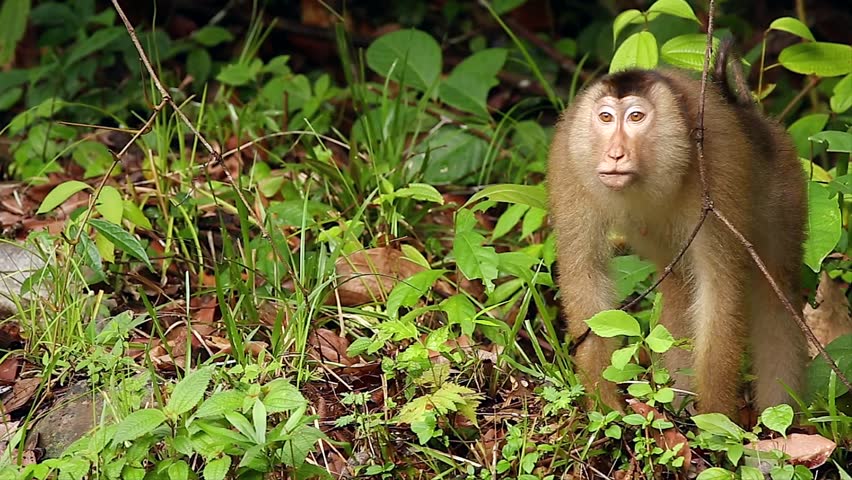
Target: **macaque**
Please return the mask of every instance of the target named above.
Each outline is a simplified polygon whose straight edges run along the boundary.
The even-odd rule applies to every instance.
[[[701,80],[675,70],[629,70],[603,77],[580,93],[558,122],[550,151],[548,180],[551,216],[556,233],[561,299],[571,338],[579,339],[589,330],[584,321],[600,311],[618,307],[608,271],[612,250],[607,234],[613,231],[622,234],[634,251],[657,265],[659,274],[672,261],[698,222],[702,212],[702,190],[695,137],[698,121]],[[679,388],[695,391],[700,412],[719,412],[735,418],[740,406],[740,369],[744,353],[749,350],[753,370],[756,407],[762,408],[790,401],[786,387],[796,392],[802,385],[806,346],[803,334],[741,244],[712,212],[680,261],[659,287],[663,295],[662,322],[676,338],[690,338],[693,351],[678,349],[666,353],[664,361]],[[722,77],[707,85],[704,121],[704,162],[712,203],[750,240],[793,307],[801,311],[800,279],[806,205],[804,172],[790,139],[780,126],[764,117],[752,103],[747,92],[730,92],[722,64]],[[575,364],[588,393],[597,392],[607,406],[620,409],[621,401],[616,386],[600,376],[610,363],[614,342],[589,333],[576,348]],[[680,371],[691,368],[692,376]]]

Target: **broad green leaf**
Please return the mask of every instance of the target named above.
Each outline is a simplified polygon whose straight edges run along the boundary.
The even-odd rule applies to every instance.
[[[841,213],[836,199],[832,198],[830,190],[825,186],[815,182],[808,182],[808,206],[807,235],[804,247],[804,261],[815,273],[820,271],[822,261],[834,248],[841,237]]]
[[[710,434],[722,436],[728,439],[738,440],[743,437],[744,431],[730,420],[727,416],[719,413],[711,413],[707,414],[702,414],[693,416],[693,420],[699,429]]]
[[[494,287],[493,280],[497,278],[499,262],[499,258],[494,248],[483,246],[485,239],[481,234],[470,230],[457,231],[453,243],[453,253],[458,267],[468,280],[482,279],[486,287],[486,291],[491,292]]]
[[[846,112],[852,105],[852,74],[849,74],[834,86],[833,95],[830,99],[830,105],[833,112],[839,114]]]
[[[285,443],[281,449],[281,458],[285,465],[293,466],[297,468],[304,464],[307,456],[313,449],[318,441],[327,437],[321,431],[311,426],[305,425],[292,435],[291,439]]]
[[[423,183],[411,183],[409,186],[399,189],[392,193],[390,196],[397,198],[412,198],[417,200],[426,201],[442,204],[444,203],[443,197],[437,189],[431,185]]]
[[[658,63],[658,51],[656,39],[652,33],[644,31],[633,34],[627,38],[616,51],[612,59],[609,72],[612,73],[632,68],[650,69],[656,67]]]
[[[95,202],[95,208],[100,213],[103,218],[112,223],[118,225],[121,223],[123,212],[123,201],[121,193],[113,186],[105,185],[100,192]]]
[[[641,23],[644,21],[644,15],[639,10],[633,9],[629,9],[620,13],[615,19],[613,23],[613,45],[617,44],[617,40],[618,36],[623,29],[630,24]]]
[[[210,75],[212,68],[212,59],[207,51],[201,48],[197,48],[190,51],[187,56],[186,65],[187,73],[192,76],[197,86],[200,85],[207,80]]]
[[[68,49],[69,54],[64,59],[64,65],[69,66],[86,57],[94,53],[102,50],[122,36],[127,34],[124,28],[116,26],[97,30],[89,37],[78,40],[72,47]]]
[[[193,415],[197,418],[216,417],[222,417],[226,411],[235,411],[241,408],[245,395],[244,393],[234,390],[228,390],[215,393],[205,400]]]
[[[422,171],[424,182],[434,185],[441,185],[463,181],[465,177],[481,168],[485,160],[488,144],[485,140],[454,126],[446,126],[439,129],[437,133],[426,138],[418,147],[418,154],[411,158],[405,166],[410,175],[415,175]]]
[[[643,398],[648,396],[652,394],[653,392],[648,382],[640,382],[638,383],[633,383],[628,386],[627,392],[632,396],[638,398]]]
[[[783,435],[784,435],[792,423],[794,416],[794,410],[788,405],[783,404],[770,407],[763,411],[760,418],[761,422],[768,428]]]
[[[611,366],[606,368],[602,374],[604,379],[614,383],[618,383],[636,379],[645,372],[645,369],[639,365],[630,363],[625,366],[624,369],[619,370]]]
[[[815,39],[809,28],[798,19],[791,17],[782,17],[773,21],[769,26],[769,30],[775,30],[784,31],[811,41],[815,41]]]
[[[655,272],[656,268],[653,263],[643,260],[637,255],[615,256],[610,263],[610,271],[615,282],[616,294],[620,300],[635,292],[642,281],[646,279]]]
[[[197,405],[202,399],[212,377],[212,370],[208,367],[204,367],[196,370],[186,375],[175,387],[165,409],[167,414],[171,416],[178,416],[189,411]]]
[[[544,209],[548,209],[547,190],[541,185],[495,184],[486,187],[471,197],[465,204],[465,206],[470,205],[482,199],[486,199],[497,202],[504,202],[516,204],[521,204],[536,208]]]
[[[807,378],[807,398],[809,401],[817,397],[826,397],[832,393],[838,397],[846,393],[847,389],[841,382],[836,381],[836,387],[834,392],[830,392],[828,387],[830,379],[834,375],[830,368],[821,355],[817,355],[808,367]],[[827,352],[843,372],[852,372],[852,334],[847,334],[839,337],[834,340],[825,347]]]
[[[105,145],[99,142],[90,140],[86,140],[77,144],[72,152],[72,157],[76,163],[85,169],[83,176],[88,178],[104,175],[114,160],[113,156]]]
[[[227,85],[234,86],[240,86],[248,84],[254,81],[262,68],[262,61],[259,59],[255,59],[249,63],[236,63],[223,66],[219,73],[217,74],[216,79]]]
[[[266,408],[269,413],[289,412],[307,406],[307,401],[301,393],[288,381],[282,378],[278,378],[265,385],[264,388],[267,392],[263,398],[263,402]]]
[[[529,210],[529,206],[522,204],[511,204],[499,218],[492,232],[492,242],[510,232],[521,220],[525,213]]]
[[[797,150],[798,156],[806,158],[811,158],[812,154],[810,137],[822,131],[826,124],[829,118],[829,114],[812,114],[801,117],[789,126],[787,130],[793,140]]]
[[[208,460],[203,471],[204,480],[224,480],[229,472],[231,464],[231,456],[225,455],[220,458],[212,460]]]
[[[234,38],[230,31],[220,26],[209,25],[197,30],[191,35],[191,38],[200,44],[206,47],[212,47],[224,42],[230,42]]]
[[[441,72],[442,60],[441,48],[431,35],[416,29],[405,29],[386,34],[374,41],[367,49],[366,58],[368,66],[377,73],[386,77],[390,76],[393,80],[413,87],[422,91],[429,89],[437,80]]]
[[[660,51],[663,60],[672,65],[682,68],[695,70],[699,71],[703,69],[707,38],[705,34],[688,34],[675,37],[663,44]],[[713,40],[713,56],[717,52],[720,41],[714,37]],[[711,56],[711,66],[713,59]]]
[[[189,467],[185,461],[181,460],[177,460],[168,467],[168,476],[169,480],[187,480],[189,476]]]
[[[506,60],[507,50],[500,48],[491,48],[476,53],[459,63],[441,85],[439,95],[443,102],[462,111],[483,117],[490,117],[486,102],[489,89],[498,84],[497,75],[502,68]]]
[[[267,411],[262,401],[256,398],[252,408],[252,421],[255,433],[255,437],[258,441],[258,443],[266,443],[267,419]]]
[[[135,203],[130,200],[125,200],[122,202],[123,206],[123,212],[122,217],[138,227],[150,230],[152,226],[148,218],[144,214],[144,213]]]
[[[740,480],[764,480],[764,476],[760,469],[750,466],[743,465],[739,468],[740,476]]]
[[[626,312],[619,310],[606,310],[596,314],[586,321],[593,332],[599,336],[607,338],[624,335],[629,336],[641,336],[641,329],[637,320]]]
[[[498,15],[502,15],[509,12],[522,5],[527,2],[525,0],[495,0],[491,2],[491,6]]]
[[[137,238],[119,226],[105,220],[99,219],[90,219],[89,222],[97,231],[118,248],[129,255],[146,264],[149,268],[154,269],[144,248]]]
[[[670,403],[674,400],[675,394],[674,390],[671,388],[665,387],[654,393],[653,398],[655,401],[663,403]]]
[[[0,65],[6,65],[13,59],[17,45],[25,33],[30,12],[31,6],[31,0],[4,0],[0,9],[0,25],[4,26],[0,30]]]
[[[417,273],[408,278],[397,283],[391,292],[388,296],[387,305],[387,310],[390,317],[395,318],[400,307],[410,307],[415,305],[419,299],[427,293],[437,279],[441,277],[446,271],[444,270],[426,270]]]
[[[53,188],[50,192],[44,199],[37,212],[37,214],[43,214],[51,211],[63,203],[74,194],[85,189],[90,189],[91,187],[87,184],[83,182],[74,180],[70,180],[62,183]]]
[[[632,360],[638,349],[639,345],[637,342],[628,346],[614,351],[611,356],[611,363],[613,367],[619,370],[623,370],[627,365]]]
[[[779,54],[779,62],[786,68],[796,73],[817,75],[823,77],[831,77],[849,74],[852,70],[852,45],[846,45],[837,43],[819,42],[808,42],[793,45],[786,48]]]
[[[113,444],[118,445],[126,441],[133,440],[141,436],[152,432],[166,420],[166,416],[161,410],[149,408],[136,411],[127,416],[118,424],[113,439]]]
[[[462,333],[469,336],[474,333],[475,323],[475,319],[477,312],[476,308],[470,300],[464,294],[456,294],[441,302],[440,307],[447,315],[447,322],[450,326],[456,324],[461,326]]]
[[[829,173],[819,165],[809,160],[800,157],[800,161],[808,179],[811,180],[823,183],[827,183],[832,181],[832,175]]]
[[[679,17],[694,21],[700,23],[691,6],[684,0],[658,0],[646,11],[649,13],[662,13]]]
[[[669,350],[674,344],[675,339],[667,329],[662,325],[658,323],[650,333],[646,339],[646,343],[651,350],[657,353],[663,353]]]
[[[821,143],[828,143],[827,152],[836,152],[852,154],[852,133],[841,131],[828,130],[817,133],[808,138],[809,140]]]

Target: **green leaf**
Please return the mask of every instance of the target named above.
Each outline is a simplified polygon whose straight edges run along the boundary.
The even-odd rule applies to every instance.
[[[104,175],[114,160],[113,156],[105,145],[96,141],[87,140],[78,143],[72,152],[72,157],[76,163],[85,169],[83,176],[88,178]]]
[[[486,187],[471,197],[465,204],[465,206],[470,205],[482,199],[488,199],[492,201],[526,205],[530,207],[548,210],[547,192],[542,184],[533,186],[528,185],[506,184],[495,184]]]
[[[643,398],[647,397],[653,393],[651,386],[646,382],[640,382],[638,383],[633,383],[628,386],[627,391],[630,395],[636,398]]]
[[[509,12],[522,5],[526,3],[526,0],[495,0],[491,2],[492,9],[499,15],[502,15]]]
[[[675,394],[674,390],[671,388],[665,387],[654,393],[653,398],[655,401],[663,403],[670,403],[674,400]]]
[[[203,397],[206,391],[212,376],[212,370],[208,367],[204,367],[196,370],[186,375],[175,387],[166,407],[166,413],[170,416],[178,416],[189,411],[197,405]]]
[[[702,414],[693,416],[693,420],[697,427],[703,431],[714,435],[718,435],[733,440],[739,440],[743,437],[744,431],[730,420],[727,416],[719,413],[710,413],[708,414]]]
[[[134,258],[141,261],[153,270],[153,266],[150,261],[144,248],[137,238],[119,226],[105,220],[99,219],[90,219],[89,224],[109,241],[121,250]]]
[[[311,426],[302,426],[298,431],[293,434],[290,440],[285,443],[281,450],[281,458],[285,465],[296,467],[300,466],[304,463],[307,456],[319,440],[327,438],[321,431]]]
[[[819,42],[810,42],[792,45],[786,48],[779,54],[779,62],[786,68],[796,73],[817,75],[823,77],[831,77],[849,74],[852,70],[852,46],[837,43]]]
[[[206,81],[210,75],[212,68],[212,60],[209,54],[206,50],[199,48],[190,51],[187,56],[186,65],[187,73],[192,76],[196,84],[199,85]]]
[[[519,223],[521,219],[530,207],[522,204],[511,204],[499,218],[492,232],[492,242],[508,233]]]
[[[457,266],[468,280],[482,279],[488,292],[492,291],[494,287],[493,280],[497,278],[499,262],[499,258],[494,248],[483,246],[485,239],[482,235],[471,230],[457,231],[453,243],[453,253]]]
[[[812,155],[810,137],[822,131],[829,119],[829,114],[811,114],[801,117],[792,124],[787,129],[793,140],[797,150],[798,156],[811,159]]]
[[[122,202],[123,206],[123,210],[122,217],[138,227],[149,230],[153,227],[141,209],[134,203],[130,200],[125,200]]]
[[[643,260],[636,255],[621,256],[613,257],[610,263],[610,270],[615,283],[616,294],[620,300],[637,291],[642,282],[655,272],[656,268],[653,263]]]
[[[192,35],[191,38],[200,44],[206,47],[212,47],[224,42],[231,42],[234,38],[230,31],[222,27],[218,26],[209,25],[195,31]]]
[[[467,58],[457,65],[446,79],[442,82],[439,94],[441,100],[445,103],[462,111],[467,112],[483,117],[490,117],[486,103],[489,90],[499,83],[496,76],[502,68],[506,60],[507,50],[500,48],[493,48],[480,51]]]
[[[830,99],[830,105],[833,112],[839,114],[846,112],[852,105],[852,74],[849,74],[836,84],[833,90],[833,95]]]
[[[613,367],[619,370],[623,370],[632,359],[637,352],[639,346],[638,342],[614,351],[611,356],[611,363]]]
[[[73,45],[69,50],[68,56],[64,58],[64,65],[69,67],[78,61],[96,52],[101,51],[116,40],[121,36],[126,34],[124,27],[119,27],[115,26],[97,30],[89,37],[80,40]]]
[[[706,44],[706,34],[687,34],[675,37],[668,41],[661,47],[660,52],[663,60],[668,63],[677,67],[699,71],[703,69]],[[714,57],[720,42],[720,40],[714,37],[713,40],[713,53]]]
[[[432,36],[424,32],[414,29],[405,29],[386,34],[374,41],[367,49],[366,56],[368,66],[377,73],[385,77],[389,77],[395,81],[411,86],[422,91],[426,90],[436,83],[441,72],[442,56],[440,47]]]
[[[389,295],[388,294],[387,307],[388,315],[392,318],[396,318],[400,307],[409,307],[414,306],[421,297],[426,294],[437,279],[441,277],[447,271],[443,270],[425,270],[415,274],[408,278],[397,283]]]
[[[121,223],[123,212],[123,199],[121,194],[116,188],[109,185],[105,185],[100,192],[95,202],[95,208],[100,213],[103,218],[112,223],[117,225]]]
[[[149,408],[136,411],[124,418],[117,426],[113,440],[113,444],[117,445],[127,441],[133,440],[141,436],[152,432],[166,420],[166,416],[161,410]]]
[[[783,435],[784,435],[792,423],[794,416],[794,411],[789,405],[783,404],[765,409],[762,413],[760,418],[762,423],[768,428]]]
[[[764,476],[760,469],[750,466],[744,466],[739,467],[740,477],[741,480],[764,480]]]
[[[700,23],[691,6],[684,0],[657,0],[647,11],[649,14],[654,13],[661,13],[671,15]]]
[[[808,387],[807,392],[808,394],[807,399],[813,399],[817,396],[826,398],[830,395],[838,397],[846,393],[847,389],[840,381],[836,382],[836,388],[830,392],[828,388],[831,378],[834,374],[821,355],[817,355],[808,367],[807,380]],[[852,372],[852,334],[847,334],[839,337],[834,340],[825,347],[827,352],[843,372]]]
[[[464,294],[456,294],[441,302],[441,310],[447,314],[447,321],[450,326],[456,324],[461,326],[462,333],[469,336],[473,334],[475,326],[475,319],[477,312],[476,308],[470,300]]]
[[[413,175],[423,170],[423,180],[429,184],[442,185],[461,181],[483,165],[488,147],[488,143],[482,138],[472,135],[464,130],[453,126],[446,126],[439,129],[435,134],[428,137],[418,147],[418,154],[412,157],[406,165],[408,172]]]
[[[399,198],[412,198],[417,200],[426,201],[437,203],[443,205],[444,201],[443,197],[437,189],[431,185],[424,183],[412,183],[408,186],[395,191],[386,197]]]
[[[37,212],[37,214],[43,214],[51,211],[63,203],[74,194],[85,189],[91,188],[89,185],[83,182],[74,180],[70,180],[62,183],[53,188],[50,192],[44,199]]]
[[[773,30],[784,31],[811,41],[815,41],[815,39],[809,28],[798,19],[791,17],[782,17],[773,21],[769,26],[769,30]]]
[[[852,154],[852,133],[830,130],[820,132],[809,137],[809,140],[816,142],[829,144],[826,151]]]
[[[241,407],[246,394],[233,390],[227,390],[215,393],[203,402],[194,414],[195,418],[218,417],[222,417],[225,412],[239,410]]]
[[[297,388],[284,378],[278,378],[265,385],[264,389],[267,393],[263,398],[263,402],[266,408],[269,413],[289,412],[307,406],[307,401]]]
[[[631,24],[642,23],[644,20],[644,15],[639,10],[633,9],[629,9],[622,12],[614,19],[613,26],[613,46],[617,43],[618,36],[624,28]]]
[[[650,333],[646,339],[646,343],[651,350],[657,353],[663,353],[669,350],[674,344],[675,339],[665,326],[658,323]]]
[[[168,467],[168,476],[169,480],[187,480],[189,476],[189,467],[185,461],[181,460],[177,460]]]
[[[827,187],[816,182],[808,182],[808,207],[807,236],[804,247],[804,261],[815,273],[820,271],[822,260],[834,249],[841,237],[841,215],[837,201]]]
[[[14,57],[15,51],[18,43],[22,38],[26,30],[27,22],[30,13],[31,5],[31,0],[4,0],[0,9],[0,23],[3,27],[0,30],[0,65],[7,65]]]
[[[627,336],[641,336],[641,328],[637,320],[626,312],[619,310],[606,310],[596,314],[586,321],[593,332],[599,336],[607,338],[624,335]]]
[[[214,460],[208,460],[203,471],[204,480],[224,480],[229,472],[231,464],[231,457],[226,455],[222,457]]]
[[[650,32],[644,31],[633,34],[627,38],[616,51],[612,59],[609,72],[612,73],[632,68],[650,69],[656,67],[658,63],[658,51],[656,38]]]

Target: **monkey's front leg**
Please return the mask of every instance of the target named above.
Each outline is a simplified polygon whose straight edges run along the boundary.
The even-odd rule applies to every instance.
[[[740,369],[747,332],[745,321],[745,284],[749,277],[748,260],[737,245],[725,240],[731,236],[726,232],[720,232],[717,224],[704,224],[705,231],[697,239],[693,249],[695,300],[693,321],[695,390],[698,396],[698,409],[702,412],[719,412],[737,419],[739,404]]]

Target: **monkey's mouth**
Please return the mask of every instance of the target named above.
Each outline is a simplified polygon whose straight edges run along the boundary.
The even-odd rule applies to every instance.
[[[598,172],[599,179],[605,186],[613,190],[620,190],[631,184],[635,180],[636,176],[635,172],[625,171],[610,171],[608,172]]]

